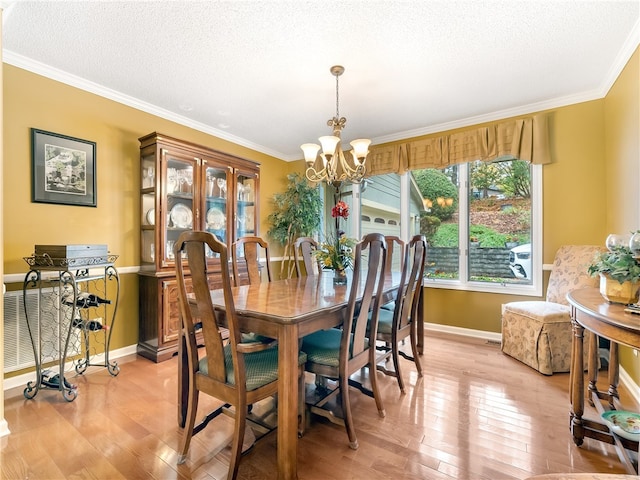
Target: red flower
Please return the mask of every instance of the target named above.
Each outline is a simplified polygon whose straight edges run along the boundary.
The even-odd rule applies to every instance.
[[[341,217],[345,219],[348,217],[349,213],[349,208],[347,204],[343,201],[340,201],[332,208],[331,213],[332,217],[335,218]]]

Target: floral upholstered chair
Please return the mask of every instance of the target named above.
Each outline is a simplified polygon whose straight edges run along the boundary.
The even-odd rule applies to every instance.
[[[572,344],[572,329],[569,305],[565,295],[573,290],[589,287],[597,287],[599,280],[590,276],[587,271],[588,267],[592,262],[596,253],[604,247],[581,245],[566,245],[560,247],[556,254],[550,276],[546,294],[546,301],[521,301],[502,304],[502,351],[507,354],[546,375],[551,375],[555,372],[566,372],[570,371]],[[585,359],[588,352],[585,348]]]

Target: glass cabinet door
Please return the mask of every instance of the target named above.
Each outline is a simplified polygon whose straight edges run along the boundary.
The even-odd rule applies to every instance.
[[[237,172],[236,177],[235,199],[236,203],[235,234],[234,240],[246,236],[255,236],[257,231],[257,214],[256,210],[257,180],[257,174],[253,173],[249,173]]]
[[[209,164],[205,164],[204,175],[204,228],[216,236],[219,241],[228,243],[228,227],[227,220],[228,216],[227,201],[229,190],[228,184],[230,176],[228,168],[214,166]],[[209,250],[206,254],[212,258],[217,258],[219,255]]]
[[[157,177],[156,164],[156,156],[154,150],[150,154],[146,154],[141,157],[141,172],[140,176],[141,182],[141,235],[141,264],[148,266],[155,263],[155,235],[156,213],[156,181]]]
[[[175,155],[169,151],[163,150],[163,159],[162,163],[165,182],[166,201],[164,210],[166,214],[158,218],[158,224],[164,233],[159,236],[164,239],[164,245],[156,246],[156,253],[162,261],[162,267],[174,262],[173,248],[177,239],[182,232],[193,229],[198,205],[194,201],[194,192],[197,192],[197,179],[195,172],[198,165],[197,159]]]

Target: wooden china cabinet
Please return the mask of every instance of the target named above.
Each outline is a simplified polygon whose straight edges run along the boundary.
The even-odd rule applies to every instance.
[[[140,143],[141,186],[140,190],[141,226],[139,289],[139,339],[137,353],[156,362],[165,361],[177,352],[180,327],[173,246],[181,233],[188,230],[207,230],[229,245],[239,237],[258,234],[259,164],[213,150],[209,148],[173,138],[154,132],[139,139]],[[220,262],[216,254],[210,252],[211,289],[220,287]]]

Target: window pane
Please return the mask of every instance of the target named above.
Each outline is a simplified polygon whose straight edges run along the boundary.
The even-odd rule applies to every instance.
[[[531,284],[532,274],[531,251],[531,175],[529,162],[512,160],[493,163],[489,163],[477,161],[469,164],[469,202],[468,237],[469,249],[467,270],[469,281]]]
[[[386,174],[368,178],[362,183],[360,196],[361,200],[360,231],[362,236],[373,232],[382,234],[386,236],[396,236],[401,238],[401,177],[396,174]],[[418,226],[419,213],[422,208],[422,203],[419,195],[413,194],[414,199],[411,203],[409,215],[410,221],[410,232],[415,231]],[[400,271],[402,256],[398,254],[392,256],[392,271]]]
[[[371,177],[365,180],[361,187],[361,207],[360,226],[361,236],[374,232],[386,235],[391,235],[400,236],[401,213],[400,208],[400,177],[396,174],[388,174]]]
[[[425,208],[420,219],[420,232],[426,236],[428,241],[426,276],[433,279],[459,279],[459,229],[458,220],[459,216],[458,185],[459,170],[457,166],[452,166],[441,170],[435,169],[414,170],[410,173],[422,196]]]

